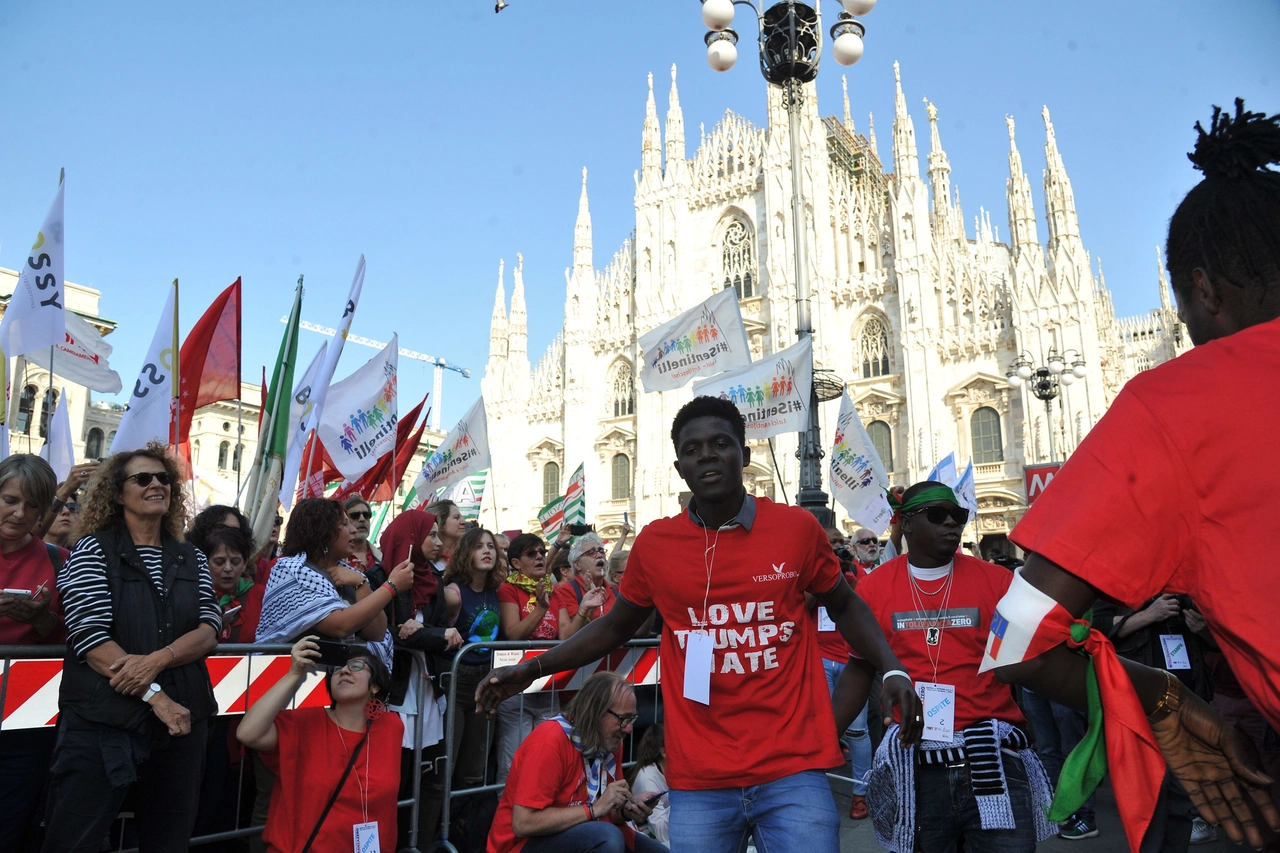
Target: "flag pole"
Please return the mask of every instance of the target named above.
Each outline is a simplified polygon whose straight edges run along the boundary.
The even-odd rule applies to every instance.
[[[176,276],[173,283],[174,291],[174,305],[172,335],[172,353],[173,363],[171,387],[171,398],[174,402],[172,421],[172,435],[175,457],[180,453],[178,446],[180,435],[180,418],[181,400],[179,328],[179,282]]]
[[[241,380],[237,372],[237,449],[235,457],[236,465],[236,487],[237,491],[236,506],[239,509],[243,460],[242,392]]]

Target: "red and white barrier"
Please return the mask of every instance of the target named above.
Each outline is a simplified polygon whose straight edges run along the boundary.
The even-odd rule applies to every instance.
[[[579,689],[584,681],[597,671],[607,670],[616,672],[633,685],[654,685],[660,682],[660,665],[657,647],[624,648],[615,651],[605,658],[578,669],[536,679],[524,692],[529,693]],[[550,649],[520,650],[505,649],[493,651],[493,667],[514,665],[534,658]]]

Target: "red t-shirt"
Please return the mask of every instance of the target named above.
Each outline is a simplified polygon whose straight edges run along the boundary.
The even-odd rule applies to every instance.
[[[817,631],[819,652],[823,659],[842,664],[846,663],[851,651],[848,643],[827,615],[824,607],[818,603],[810,614]],[[857,575],[853,572],[844,572],[846,580],[852,585],[857,583]]]
[[[56,575],[45,542],[33,536],[28,544],[9,554],[0,553],[0,588],[30,590],[33,594],[43,584],[50,598],[50,610],[56,621],[56,627],[47,635],[43,636],[32,626],[0,615],[0,645],[61,644],[67,639],[63,622],[62,604],[56,588]],[[58,550],[64,563],[71,552],[59,547]]]
[[[573,745],[558,722],[552,720],[539,724],[517,749],[488,838],[487,853],[518,853],[525,845],[528,839],[516,837],[512,827],[512,807],[517,804],[533,809],[580,807],[588,803],[585,768],[582,755]],[[601,790],[621,776],[622,754],[620,746],[617,755],[618,777],[603,774]],[[634,848],[634,829],[624,826],[622,830],[626,847]]]
[[[938,623],[942,630],[939,645],[926,645],[927,625],[914,598],[905,554],[879,567],[859,583],[857,591],[873,612],[892,649],[913,680],[952,685],[956,688],[955,727],[957,731],[979,721],[993,718],[1016,724],[1025,721],[1008,686],[1000,682],[993,671],[979,674],[978,669],[984,654],[994,608],[1011,585],[1013,574],[997,565],[956,553],[947,607],[941,607],[946,593],[919,596],[926,611],[944,610]],[[920,581],[926,594],[941,590],[946,580]],[[936,677],[929,653],[938,661]]]
[[[1189,594],[1206,619],[1243,689],[1272,726],[1280,728],[1280,601],[1274,589],[1275,536],[1280,527],[1270,489],[1280,478],[1280,444],[1273,435],[1280,420],[1280,394],[1275,393],[1275,377],[1280,375],[1280,323],[1278,319],[1211,342],[1133,378],[1009,536],[1022,548],[1038,553],[1094,586],[1104,595],[1136,610],[1148,598],[1166,592]]]
[[[581,580],[571,579],[557,585],[551,597],[549,611],[555,614],[558,621],[560,609],[565,609],[569,618],[574,618],[579,610],[579,603],[578,592],[582,591],[585,596],[586,592]],[[613,587],[606,581],[604,587],[606,595],[604,603],[592,616],[593,619],[601,617],[611,609],[616,599]],[[573,586],[576,580],[578,587]]]
[[[274,720],[278,734],[277,750],[260,753],[263,761],[276,777],[263,839],[270,853],[296,853],[311,834],[362,734],[341,729],[330,719],[323,707],[281,711]],[[385,713],[372,722],[368,739],[312,846],[313,851],[345,851],[353,849],[353,826],[366,821],[362,800],[362,784],[369,821],[377,821],[381,849],[394,850],[397,836],[397,798],[400,780],[400,760],[403,724],[397,714]]]
[[[696,525],[686,513],[649,523],[634,541],[620,596],[637,607],[656,607],[664,622],[660,648],[666,720],[667,778],[674,789],[693,790],[759,785],[806,770],[829,768],[840,764],[832,707],[820,659],[813,619],[805,607],[804,592],[820,595],[833,590],[840,578],[839,565],[824,531],[810,512],[756,497],[756,517],[750,531],[738,526],[717,532]],[[686,639],[695,619],[702,620],[704,599],[715,645],[709,707],[683,697]],[[704,552],[708,543],[715,543],[709,587]]]
[[[504,583],[497,590],[499,603],[512,603],[518,608],[520,620],[528,617],[536,608],[537,600],[534,595],[511,583]],[[543,617],[527,640],[558,640],[558,609],[554,608],[552,603],[555,597],[554,589]]]

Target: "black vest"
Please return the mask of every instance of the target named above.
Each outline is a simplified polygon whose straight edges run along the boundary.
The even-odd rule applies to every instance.
[[[200,625],[200,599],[198,559],[193,545],[162,535],[163,590],[158,590],[127,531],[103,531],[95,535],[106,556],[106,576],[112,600],[113,623],[108,633],[128,654],[149,654],[163,648]],[[68,650],[61,680],[59,705],[71,708],[88,721],[145,734],[155,734],[154,728],[165,729],[141,698],[117,693],[106,679]],[[190,711],[193,723],[215,715],[217,708],[204,659],[163,670],[156,678],[167,696]]]

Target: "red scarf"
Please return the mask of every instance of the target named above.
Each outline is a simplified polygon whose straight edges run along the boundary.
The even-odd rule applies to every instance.
[[[389,569],[403,561],[406,555],[413,564],[414,577],[411,594],[412,608],[414,614],[425,607],[437,593],[439,584],[431,564],[422,550],[422,544],[436,524],[436,516],[421,510],[411,509],[403,512],[390,523],[381,535],[380,544],[384,561]]]

